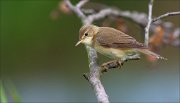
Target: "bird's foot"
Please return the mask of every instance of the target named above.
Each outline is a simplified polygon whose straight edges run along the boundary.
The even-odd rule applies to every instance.
[[[119,69],[123,66],[123,62],[119,60],[112,60],[114,61],[110,61],[102,64],[101,67],[102,71],[101,69],[102,74],[104,72],[108,72],[106,71],[110,69],[119,68]]]
[[[139,60],[140,58],[139,54],[137,54],[132,56],[128,56],[125,58],[120,59],[122,60],[115,60],[104,63],[101,65],[101,71],[102,73],[107,72],[107,70],[116,68],[120,68],[119,69],[123,66],[124,62],[126,62],[130,60]]]

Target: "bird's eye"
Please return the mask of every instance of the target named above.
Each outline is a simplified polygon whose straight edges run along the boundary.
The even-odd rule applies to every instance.
[[[88,33],[85,33],[85,36],[88,36]]]

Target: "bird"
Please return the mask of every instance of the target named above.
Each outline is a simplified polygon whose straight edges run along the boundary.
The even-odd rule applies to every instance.
[[[110,58],[115,59],[124,59],[128,57],[128,56],[132,56],[135,55],[140,52],[141,53],[154,57],[154,58],[167,60],[167,59],[149,50],[148,47],[143,44],[139,42],[134,38],[133,37],[118,30],[110,27],[99,27],[95,25],[84,25],[80,28],[79,33],[79,40],[76,44],[75,46],[79,45],[80,44],[84,44],[93,48],[98,52],[103,55]]]

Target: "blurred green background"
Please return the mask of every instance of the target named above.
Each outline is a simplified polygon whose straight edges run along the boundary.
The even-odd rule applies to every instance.
[[[81,26],[81,22],[79,18],[77,18],[75,14],[69,15],[61,13],[57,20],[52,20],[50,16],[51,12],[58,6],[59,0],[0,0],[0,11],[1,55],[1,81],[8,99],[11,101],[11,97],[7,94],[13,89],[8,86],[12,83],[23,103],[30,102],[96,102],[96,98],[92,89],[87,81],[83,78],[82,74],[88,71],[88,62],[86,50],[83,45],[76,47],[74,46],[78,39],[78,33]],[[179,102],[179,67],[180,69],[179,60],[179,48],[168,46],[161,48],[161,55],[169,59],[168,61],[159,60],[154,67],[143,55],[141,61],[127,62],[121,70],[112,70],[102,76],[102,80],[111,102]],[[142,12],[147,12],[148,0],[110,0],[112,1],[104,0],[94,0],[97,2],[112,6],[116,6],[123,10],[137,11]],[[180,10],[180,0],[155,0],[153,14],[155,16],[171,11],[176,11]],[[137,39],[143,42],[143,39],[138,29],[137,25],[132,25],[129,29]],[[172,22],[175,27],[180,27],[180,16],[175,16],[173,17],[169,17],[163,20]],[[104,61],[108,59],[101,56],[100,60]]]

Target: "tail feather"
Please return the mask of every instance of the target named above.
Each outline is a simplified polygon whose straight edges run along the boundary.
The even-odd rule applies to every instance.
[[[136,49],[140,52],[146,54],[150,56],[152,56],[158,59],[168,60],[166,59],[168,58],[165,58],[147,49]]]

